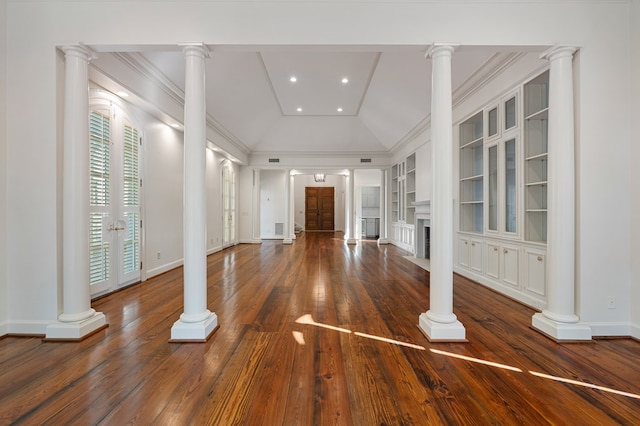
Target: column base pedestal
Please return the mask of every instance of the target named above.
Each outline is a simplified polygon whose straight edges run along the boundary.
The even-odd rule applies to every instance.
[[[380,245],[389,244],[389,243],[388,239],[384,239],[380,238],[378,240],[378,244]]]
[[[357,244],[357,240],[353,238],[349,238],[346,240],[346,244],[351,245],[355,245]]]
[[[69,322],[65,322],[57,321],[47,326],[44,341],[80,341],[89,336],[107,327],[108,327],[105,315],[100,312],[96,312],[93,316],[81,321]]]
[[[184,322],[180,320],[176,321],[172,327],[171,332],[171,337],[169,342],[173,343],[186,342],[192,342],[199,343],[206,342],[218,327],[218,321],[216,313],[212,313],[209,317],[203,321],[191,323]]]
[[[419,327],[430,342],[469,342],[466,338],[466,330],[460,321],[455,321],[451,323],[441,323],[431,320],[426,313],[422,313],[419,317]]]
[[[283,244],[285,245],[289,245],[293,244],[293,240],[290,238],[287,238],[283,239]]]
[[[566,341],[592,341],[591,327],[578,323],[561,323],[550,319],[539,313],[535,313],[532,318],[532,327],[543,334],[552,339],[559,342]]]

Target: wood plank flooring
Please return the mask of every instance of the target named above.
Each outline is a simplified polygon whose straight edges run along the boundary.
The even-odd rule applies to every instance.
[[[408,254],[393,246],[378,246],[372,240],[346,247],[340,233],[302,233],[292,246],[284,246],[278,241],[264,241],[262,245],[239,245],[208,257],[208,307],[218,315],[220,328],[207,343],[169,344],[171,326],[182,312],[182,269],[177,269],[92,303],[94,308],[106,315],[110,327],[78,343],[43,342],[41,338],[9,337],[0,340],[0,424],[51,425],[411,425],[558,424],[604,425],[640,424],[640,343],[629,339],[601,340],[586,344],[557,344],[528,327],[534,311],[462,277],[454,276],[454,311],[467,330],[468,343],[429,343],[417,326],[419,315],[429,307],[429,274],[401,256]],[[608,388],[631,396],[540,377],[533,372]],[[478,359],[501,364],[512,369],[478,363]],[[312,323],[295,322],[304,315],[311,315]]]

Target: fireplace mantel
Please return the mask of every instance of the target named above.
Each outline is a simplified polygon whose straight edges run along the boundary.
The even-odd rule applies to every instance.
[[[414,206],[416,215],[425,215],[430,216],[430,200],[424,200],[422,201],[417,201],[412,203],[412,206]]]

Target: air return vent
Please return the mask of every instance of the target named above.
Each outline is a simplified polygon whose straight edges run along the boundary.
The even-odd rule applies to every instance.
[[[372,159],[370,158],[361,158],[360,161],[362,163],[371,163],[372,161]]]
[[[279,163],[280,161],[280,159],[278,158],[269,158],[268,161],[270,163]]]
[[[284,235],[284,223],[280,222],[276,222],[275,225],[275,235]]]

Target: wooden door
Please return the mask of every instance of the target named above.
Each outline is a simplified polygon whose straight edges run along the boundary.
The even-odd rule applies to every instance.
[[[334,231],[334,187],[305,187],[305,230],[310,231]]]

